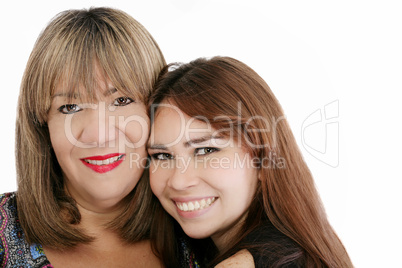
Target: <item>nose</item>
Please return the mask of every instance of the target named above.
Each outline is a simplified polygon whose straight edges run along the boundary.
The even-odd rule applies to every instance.
[[[79,136],[78,141],[83,144],[95,147],[100,147],[111,146],[111,143],[115,141],[117,136],[116,119],[107,109],[104,103],[100,103],[89,109],[87,108],[84,115],[85,117],[82,122],[82,130]]]
[[[173,172],[169,178],[168,183],[167,181],[168,186],[176,190],[185,190],[192,187],[196,186],[199,182],[199,175],[197,171],[193,157],[190,157],[184,158],[176,158],[174,162],[175,167]]]

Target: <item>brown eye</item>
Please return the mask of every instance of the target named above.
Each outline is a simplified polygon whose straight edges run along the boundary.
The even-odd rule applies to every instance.
[[[58,111],[64,114],[70,114],[78,112],[82,110],[78,105],[74,104],[68,104],[64,105],[58,108]]]
[[[134,100],[128,97],[118,97],[120,98],[116,98],[113,103],[114,106],[125,106],[133,102],[134,102]]]

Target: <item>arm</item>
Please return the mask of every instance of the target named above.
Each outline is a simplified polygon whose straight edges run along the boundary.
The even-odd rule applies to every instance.
[[[219,263],[219,264],[214,267],[217,268],[226,268],[230,267],[247,268],[254,268],[255,266],[253,257],[249,251],[245,249],[243,249],[232,256]]]

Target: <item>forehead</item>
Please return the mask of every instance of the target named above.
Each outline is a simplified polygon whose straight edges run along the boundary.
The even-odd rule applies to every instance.
[[[154,122],[152,126],[151,143],[155,142],[163,144],[170,143],[174,141],[190,140],[199,138],[208,135],[212,135],[215,131],[207,120],[201,116],[199,117],[190,117],[174,105],[166,104],[162,104],[158,109],[155,115]]]

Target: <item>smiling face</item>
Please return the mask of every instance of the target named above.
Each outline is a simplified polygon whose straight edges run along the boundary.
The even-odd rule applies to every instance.
[[[151,156],[150,175],[151,188],[160,201],[165,210],[178,221],[186,234],[194,238],[202,238],[211,237],[219,249],[237,230],[246,214],[257,187],[257,169],[253,163],[250,155],[234,141],[222,136],[205,122],[191,118],[177,109],[166,107],[160,107],[157,112],[156,117],[151,129],[151,135],[148,144],[148,152]]]
[[[84,95],[69,96],[62,86],[56,87],[48,115],[47,122],[52,146],[63,172],[65,186],[68,192],[77,202],[81,206],[89,210],[99,212],[114,210],[121,200],[134,189],[143,172],[147,155],[145,146],[149,131],[149,121],[144,104],[120,94],[109,81],[100,85],[96,90],[98,96],[94,102],[88,103]],[[80,92],[86,92],[83,88]]]

